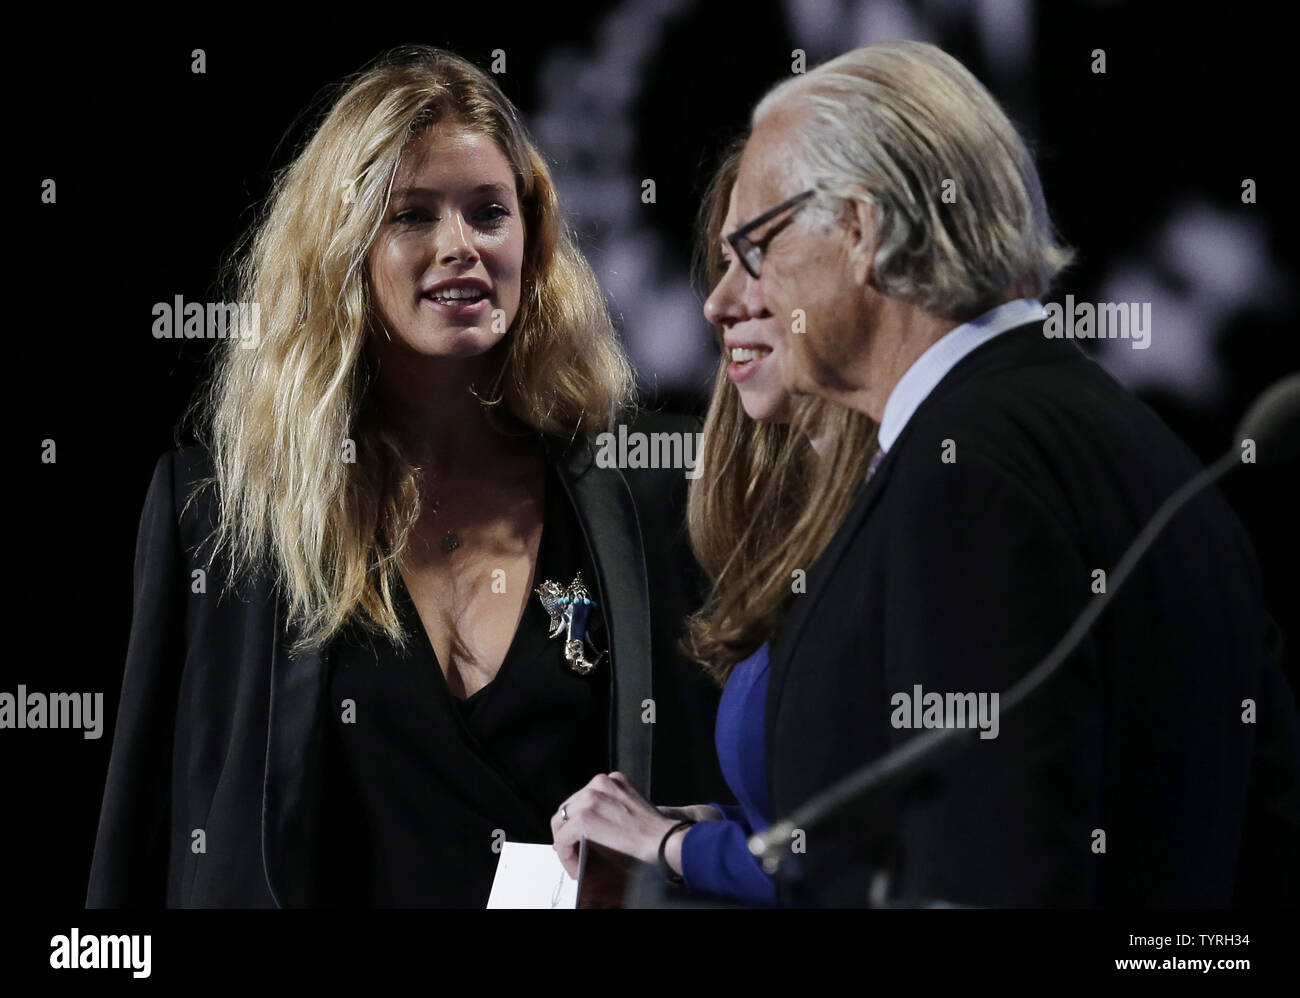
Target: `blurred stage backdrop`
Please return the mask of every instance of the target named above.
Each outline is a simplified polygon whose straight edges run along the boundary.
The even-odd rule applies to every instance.
[[[34,396],[10,407],[24,447],[17,563],[33,572],[19,611],[44,637],[32,652],[4,664],[2,689],[101,690],[115,712],[131,611],[131,568],[138,517],[151,470],[200,374],[211,342],[156,340],[150,333],[154,302],[209,300],[219,261],[300,141],[321,90],[397,43],[444,45],[487,68],[496,49],[505,52],[506,72],[497,76],[553,164],[563,205],[607,292],[649,403],[699,411],[718,354],[688,275],[694,214],[710,168],[764,89],[789,73],[797,48],[810,66],[858,45],[891,37],[936,42],[963,61],[1000,99],[1036,151],[1053,220],[1080,257],[1051,300],[1150,302],[1153,328],[1147,350],[1121,340],[1092,345],[1095,358],[1151,404],[1206,462],[1230,445],[1240,411],[1265,385],[1300,366],[1297,337],[1292,162],[1283,145],[1290,120],[1289,36],[1237,3],[1208,19],[1171,4],[1011,0],[753,0],[628,0],[610,3],[362,8],[343,15],[321,9],[273,23],[266,12],[114,16],[60,27],[60,39],[13,46],[24,87],[12,102],[23,138],[18,298],[26,310],[12,336],[14,372]],[[15,743],[4,744],[5,779],[28,817],[3,823],[7,858],[26,857],[35,889],[16,896],[62,906],[81,904],[112,731],[97,742],[51,731],[15,766]],[[1272,612],[1289,635],[1293,687],[1299,636],[1294,472],[1253,470],[1224,487],[1259,551]],[[59,464],[42,467],[34,455],[45,437],[58,440]],[[40,204],[40,184],[57,180],[57,205]],[[655,204],[641,202],[643,180],[655,180]],[[206,73],[191,72],[193,50],[205,51]],[[1245,181],[1255,184],[1256,203],[1242,203]]]

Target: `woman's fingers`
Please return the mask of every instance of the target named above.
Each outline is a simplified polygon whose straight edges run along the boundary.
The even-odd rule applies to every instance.
[[[555,847],[557,854],[564,868],[570,877],[577,879],[579,871],[578,866],[580,840],[567,840],[563,841],[556,840]]]
[[[562,804],[551,817],[551,828],[554,835],[560,826],[573,820],[577,814],[590,807],[592,794],[598,791],[601,785],[601,781],[608,783],[607,778],[602,774],[598,774],[585,786]]]
[[[615,771],[609,774],[598,774],[581,790],[570,797],[552,817],[551,824],[555,847],[566,870],[576,877],[579,844],[583,838],[627,855],[648,861],[656,851],[666,820],[678,820],[678,816],[666,815],[643,799],[623,773]]]
[[[607,778],[611,790],[616,789],[616,795],[620,796],[632,806],[639,806],[646,809],[652,807],[632,784],[625,775],[620,772],[616,771],[609,774]]]

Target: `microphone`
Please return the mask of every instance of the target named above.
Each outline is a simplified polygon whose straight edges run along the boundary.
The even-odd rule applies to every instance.
[[[1300,372],[1281,378],[1262,393],[1248,410],[1238,427],[1237,441],[1254,440],[1256,444],[1257,464],[1274,466],[1294,461],[1300,454]]]
[[[1140,559],[1174,516],[1191,498],[1244,462],[1276,467],[1300,457],[1300,372],[1283,377],[1259,395],[1237,427],[1237,444],[1168,496],[1107,576],[1107,592],[1090,601],[1046,657],[999,699],[1002,716],[1018,707],[1054,676],[1122,586]],[[852,807],[859,807],[886,790],[897,788],[948,755],[977,732],[974,728],[931,728],[838,781],[765,830],[749,839],[749,848],[770,875],[779,872],[794,831],[818,828]],[[879,873],[871,891],[876,902],[883,901],[882,877]]]

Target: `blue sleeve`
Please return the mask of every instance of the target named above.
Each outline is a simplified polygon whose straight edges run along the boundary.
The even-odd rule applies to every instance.
[[[723,805],[712,803],[725,816],[725,820],[700,822],[692,826],[685,832],[682,842],[682,875],[690,892],[711,895],[723,900],[755,905],[776,905],[775,883],[748,849],[748,839],[753,831],[740,805]]]
[[[723,815],[723,820],[737,822],[743,826],[747,834],[753,834],[753,830],[745,816],[743,806],[738,804],[732,805],[726,805],[715,802],[707,802]]]

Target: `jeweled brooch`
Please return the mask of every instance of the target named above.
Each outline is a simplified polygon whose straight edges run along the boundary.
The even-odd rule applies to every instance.
[[[591,612],[597,605],[591,598],[579,571],[567,588],[556,582],[547,580],[534,590],[550,618],[549,638],[565,634],[564,657],[570,668],[581,675],[587,675],[598,665],[605,653],[596,648],[587,632]],[[589,659],[586,655],[585,645],[589,645],[596,657]]]

